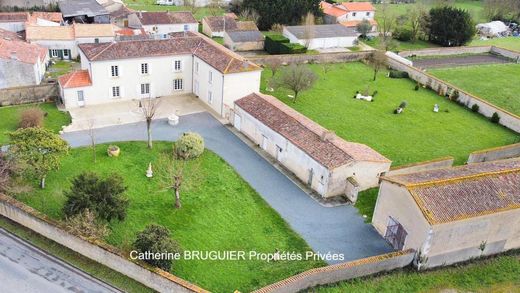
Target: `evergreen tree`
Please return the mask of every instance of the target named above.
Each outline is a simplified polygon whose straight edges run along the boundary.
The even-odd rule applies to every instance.
[[[476,31],[474,24],[469,13],[465,10],[449,6],[445,6],[441,7],[433,8],[430,11],[428,30],[429,30],[429,40],[443,46],[462,46],[472,39]]]

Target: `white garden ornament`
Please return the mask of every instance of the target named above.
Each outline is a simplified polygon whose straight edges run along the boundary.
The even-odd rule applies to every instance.
[[[357,93],[355,98],[359,100],[363,100],[371,102],[373,99],[373,97],[371,96],[366,96],[362,95],[359,93]]]
[[[146,172],[146,177],[148,178],[152,178],[153,176],[153,174],[152,165],[150,161],[148,168]]]

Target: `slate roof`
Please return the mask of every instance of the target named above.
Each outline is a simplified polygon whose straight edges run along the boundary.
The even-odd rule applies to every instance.
[[[346,27],[342,25],[338,24],[328,24],[324,25],[316,25],[312,26],[313,32],[313,38],[316,39],[324,38],[347,37],[357,37],[359,34],[355,29]],[[307,26],[286,26],[284,28],[298,39],[305,39],[306,32]]]
[[[25,22],[29,20],[30,16],[28,12],[3,12],[5,13],[0,13],[0,22]]]
[[[175,12],[137,12],[136,15],[139,19],[142,25],[155,25],[176,24],[197,23],[197,21],[194,17],[191,12],[186,12],[179,11]]]
[[[236,43],[243,42],[257,42],[264,41],[264,36],[261,32],[257,30],[252,30],[254,31],[234,31],[226,32],[226,33],[230,38],[233,42],[238,42]]]
[[[356,161],[368,161],[386,163],[391,163],[388,159],[366,145],[345,141],[283,103],[274,97],[257,93],[253,93],[236,101],[236,105],[262,123],[287,139],[302,150],[319,163],[331,170],[349,163]]]
[[[499,212],[512,209],[520,208],[520,158],[514,159],[472,164],[462,166],[387,177],[381,179],[406,187],[430,224],[440,224]]]
[[[41,46],[34,44],[27,43],[22,41],[17,41],[7,40],[1,37],[0,42],[0,59],[14,59],[24,63],[33,64],[43,60],[47,53],[47,49]]]
[[[64,17],[70,17],[86,15],[86,16],[91,17],[102,15],[107,15],[110,13],[106,9],[95,0],[63,0],[58,2],[58,5]]]
[[[260,70],[262,69],[257,65],[248,61],[239,55],[231,51],[209,39],[197,33],[193,33],[183,37],[178,37],[162,40],[139,40],[94,44],[80,44],[79,47],[85,55],[91,61],[96,61],[111,60],[174,55],[193,54],[213,67],[224,74]]]
[[[75,88],[80,87],[91,86],[92,84],[88,70],[78,70],[80,71],[75,71],[61,76],[58,78],[59,84],[60,84],[62,88]]]

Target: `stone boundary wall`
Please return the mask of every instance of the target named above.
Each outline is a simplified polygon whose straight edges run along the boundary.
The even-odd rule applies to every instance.
[[[469,155],[467,163],[475,163],[491,161],[512,158],[516,157],[520,157],[520,143],[516,143],[518,144],[513,144],[499,147],[481,150],[474,152]]]
[[[64,229],[63,225],[48,218],[37,211],[14,199],[0,193],[0,215],[4,216],[46,237],[87,257],[129,277],[159,292],[209,292],[189,282],[160,269],[151,267],[144,263],[131,261],[121,252],[115,248],[105,243],[88,240],[80,236],[71,234]]]
[[[420,162],[396,167],[389,169],[391,170],[384,175],[386,176],[391,176],[407,174],[432,170],[437,169],[452,167],[454,162],[454,157],[444,157],[428,161]]]
[[[408,72],[409,78],[418,82],[423,85],[427,85],[435,91],[443,95],[452,91],[459,91],[459,101],[467,107],[470,108],[475,104],[479,106],[479,113],[489,118],[496,112],[497,112],[500,117],[500,124],[520,134],[520,117],[496,106],[481,98],[467,92],[451,84],[437,78],[421,70],[403,63],[398,60],[391,58],[387,58],[389,67],[396,70]]]
[[[247,59],[257,64],[264,65],[271,59],[279,58],[285,64],[289,64],[294,63],[298,64],[307,63],[343,63],[347,62],[358,61],[367,58],[371,53],[371,51],[362,51],[358,52],[346,52],[336,53],[308,54],[295,54],[273,55],[265,55],[249,57]]]
[[[405,267],[411,264],[415,255],[415,251],[411,249],[408,250],[393,252],[381,255],[324,267],[312,269],[254,291],[252,293],[287,293],[298,292],[315,286],[328,284],[383,272]]]
[[[494,46],[492,46],[490,50],[491,53],[503,56],[517,61],[517,63],[520,62],[520,52],[518,52],[503,48]]]
[[[18,87],[0,89],[0,106],[14,105],[31,103],[42,102],[50,100],[55,98],[59,96],[59,91],[57,83],[43,83],[39,85]]]
[[[399,52],[398,55],[405,58],[413,56],[444,56],[466,54],[479,54],[488,53],[492,52],[492,46],[477,46],[475,47],[463,46],[461,47],[442,47],[430,48],[414,50],[410,50]]]

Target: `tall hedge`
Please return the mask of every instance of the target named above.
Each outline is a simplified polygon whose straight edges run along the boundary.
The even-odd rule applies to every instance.
[[[443,46],[462,46],[472,39],[476,32],[474,23],[468,11],[450,6],[446,6],[444,7],[432,8],[430,11],[430,21],[428,25],[429,31],[429,40]]]
[[[270,35],[265,37],[265,44],[264,46],[266,51],[270,54],[276,55],[277,54],[302,54],[307,51],[306,47],[299,44],[291,43],[289,39],[281,35]]]

